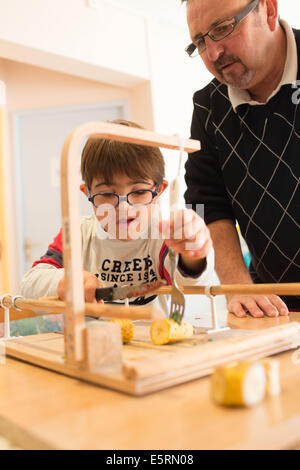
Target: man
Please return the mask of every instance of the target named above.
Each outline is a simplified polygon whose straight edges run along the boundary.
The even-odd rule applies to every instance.
[[[192,138],[201,140],[201,151],[189,156],[186,166],[186,202],[190,204],[204,204],[206,222],[209,226],[216,253],[216,270],[222,284],[231,284],[300,282],[300,117],[299,94],[295,82],[300,79],[298,64],[300,60],[300,31],[292,30],[286,22],[278,18],[278,0],[182,0],[187,2],[187,18],[192,44],[186,49],[189,55],[199,54],[206,67],[216,77],[204,88],[194,94],[194,110],[191,131]],[[287,315],[289,309],[300,309],[300,296],[280,298],[274,295],[232,295],[227,297],[227,309],[242,318],[248,312],[255,317]],[[252,256],[252,261],[248,272],[243,259],[235,226],[237,219]]]

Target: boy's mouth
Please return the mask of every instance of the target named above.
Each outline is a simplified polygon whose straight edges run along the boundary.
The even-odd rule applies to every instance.
[[[132,222],[136,219],[132,217],[131,219],[130,217],[126,219],[120,219],[117,221],[118,225],[125,225],[129,226],[131,222]]]

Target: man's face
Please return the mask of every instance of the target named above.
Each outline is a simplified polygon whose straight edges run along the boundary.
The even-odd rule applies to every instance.
[[[205,40],[206,44],[206,50],[200,55],[207,68],[219,81],[238,88],[245,89],[255,85],[264,79],[264,74],[266,59],[266,32],[268,32],[267,22],[263,20],[260,12],[254,11],[238,24],[233,32],[228,36],[222,40],[217,42],[206,36]],[[239,13],[248,5],[249,1],[245,0],[190,0],[187,6],[187,18],[191,39],[196,44],[196,36],[203,34],[210,30],[213,25],[218,22],[227,19],[232,18]]]

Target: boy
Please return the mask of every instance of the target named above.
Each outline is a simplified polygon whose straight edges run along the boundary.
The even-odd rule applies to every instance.
[[[178,284],[207,284],[213,271],[214,256],[209,232],[202,218],[191,210],[177,211],[171,221],[159,221],[158,199],[168,185],[164,177],[164,159],[159,149],[150,147],[96,138],[89,138],[82,153],[81,172],[84,183],[79,187],[93,205],[95,215],[83,218],[81,223],[83,262],[84,294],[87,302],[95,302],[95,289],[99,287],[133,285],[164,279],[171,285],[168,251],[169,246],[180,254],[176,276]],[[62,255],[62,232],[60,231],[44,256],[33,264],[32,268],[24,277],[21,284],[22,295],[29,298],[58,295],[60,299],[65,300],[65,288]],[[168,315],[168,308],[165,296],[150,295],[129,300],[132,305],[155,304]],[[141,127],[133,123],[119,120],[114,123],[135,127]]]

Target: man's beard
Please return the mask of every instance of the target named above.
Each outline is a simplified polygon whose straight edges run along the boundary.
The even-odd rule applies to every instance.
[[[236,88],[245,89],[250,83],[254,76],[253,72],[236,56],[226,55],[228,56],[222,55],[218,60],[214,62],[214,66],[216,71],[218,75],[222,77],[223,82],[227,84]],[[242,65],[242,72],[237,73],[233,71],[232,72],[224,73],[222,69],[225,65],[230,64],[236,62]]]

